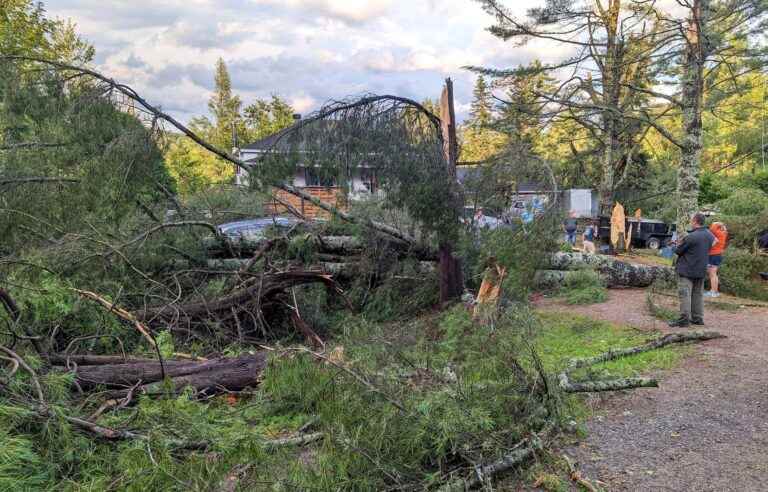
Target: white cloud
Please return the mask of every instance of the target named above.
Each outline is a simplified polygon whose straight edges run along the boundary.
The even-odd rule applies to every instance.
[[[518,48],[497,39],[484,30],[494,21],[476,3],[468,0],[152,0],[137,8],[135,0],[53,0],[46,8],[55,16],[73,18],[82,34],[97,47],[97,69],[128,84],[183,120],[207,113],[207,101],[213,87],[213,67],[219,56],[227,62],[235,90],[247,104],[258,98],[278,94],[291,102],[304,115],[324,102],[366,92],[397,94],[416,99],[439,96],[444,77],[453,77],[459,114],[464,114],[471,98],[474,75],[462,69],[466,64],[505,68],[537,58],[551,61],[566,54],[564,48],[541,42]],[[524,0],[513,3],[521,11],[540,0]]]
[[[357,23],[368,21],[385,14],[395,0],[251,0],[258,5],[283,6],[297,11],[315,13],[323,16],[348,22]]]

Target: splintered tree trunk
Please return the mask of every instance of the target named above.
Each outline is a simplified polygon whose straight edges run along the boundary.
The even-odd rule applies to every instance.
[[[704,87],[704,65],[706,58],[706,42],[703,30],[706,24],[705,16],[709,0],[694,0],[688,28],[682,94],[682,114],[684,135],[677,181],[677,226],[678,234],[684,234],[692,214],[698,211],[699,178],[702,144],[702,103]]]

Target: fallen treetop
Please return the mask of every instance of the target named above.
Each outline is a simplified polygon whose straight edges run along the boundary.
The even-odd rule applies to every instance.
[[[41,58],[17,55],[0,55],[0,60],[15,62],[23,61],[39,63],[61,71],[66,71],[91,77],[138,103],[144,110],[160,120],[166,121],[197,144],[221,158],[250,173],[252,169],[251,165],[211,144],[174,118],[157,107],[151,104],[130,87],[89,68]],[[303,190],[282,182],[277,182],[270,185],[309,202],[329,213],[349,223],[358,224],[388,235],[409,244],[415,245],[419,243],[415,238],[392,226],[366,218],[357,217],[315,197]],[[375,96],[371,95],[347,106],[356,105],[372,104],[378,101],[390,101],[410,107],[424,114],[439,134],[440,120],[416,101],[398,96],[390,95]],[[329,114],[321,113],[301,121],[301,126],[308,125],[312,121],[326,118]],[[346,106],[338,106],[331,111],[344,111]],[[251,178],[256,180],[259,185],[264,186],[252,173]]]

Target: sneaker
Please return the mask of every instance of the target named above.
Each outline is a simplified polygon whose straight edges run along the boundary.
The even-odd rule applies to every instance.
[[[696,325],[702,326],[705,324],[703,319],[696,319],[691,321],[691,324]]]
[[[711,292],[711,297],[718,298],[716,297],[720,297],[720,293],[718,292]]]
[[[679,319],[672,321],[671,320],[668,324],[669,327],[688,327],[690,324],[689,320],[684,318],[679,318]]]
[[[711,291],[705,291],[703,294],[704,297],[715,297],[715,293],[714,293]]]

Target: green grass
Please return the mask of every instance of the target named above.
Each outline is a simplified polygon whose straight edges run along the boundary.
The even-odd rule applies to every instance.
[[[562,369],[569,359],[593,356],[614,348],[625,348],[645,344],[650,336],[629,328],[569,313],[540,313],[543,323],[542,330],[534,342],[546,370],[556,372]],[[668,347],[608,362],[594,366],[591,370],[603,376],[622,377],[632,376],[655,370],[671,368],[681,359],[681,350]]]
[[[558,295],[564,298],[566,303],[573,305],[587,305],[605,302],[608,298],[607,290],[596,271],[588,269],[583,269],[570,272],[567,272],[564,283],[558,292]]]
[[[732,302],[722,301],[705,300],[705,308],[709,308],[729,312],[737,312],[742,308],[737,304]]]

